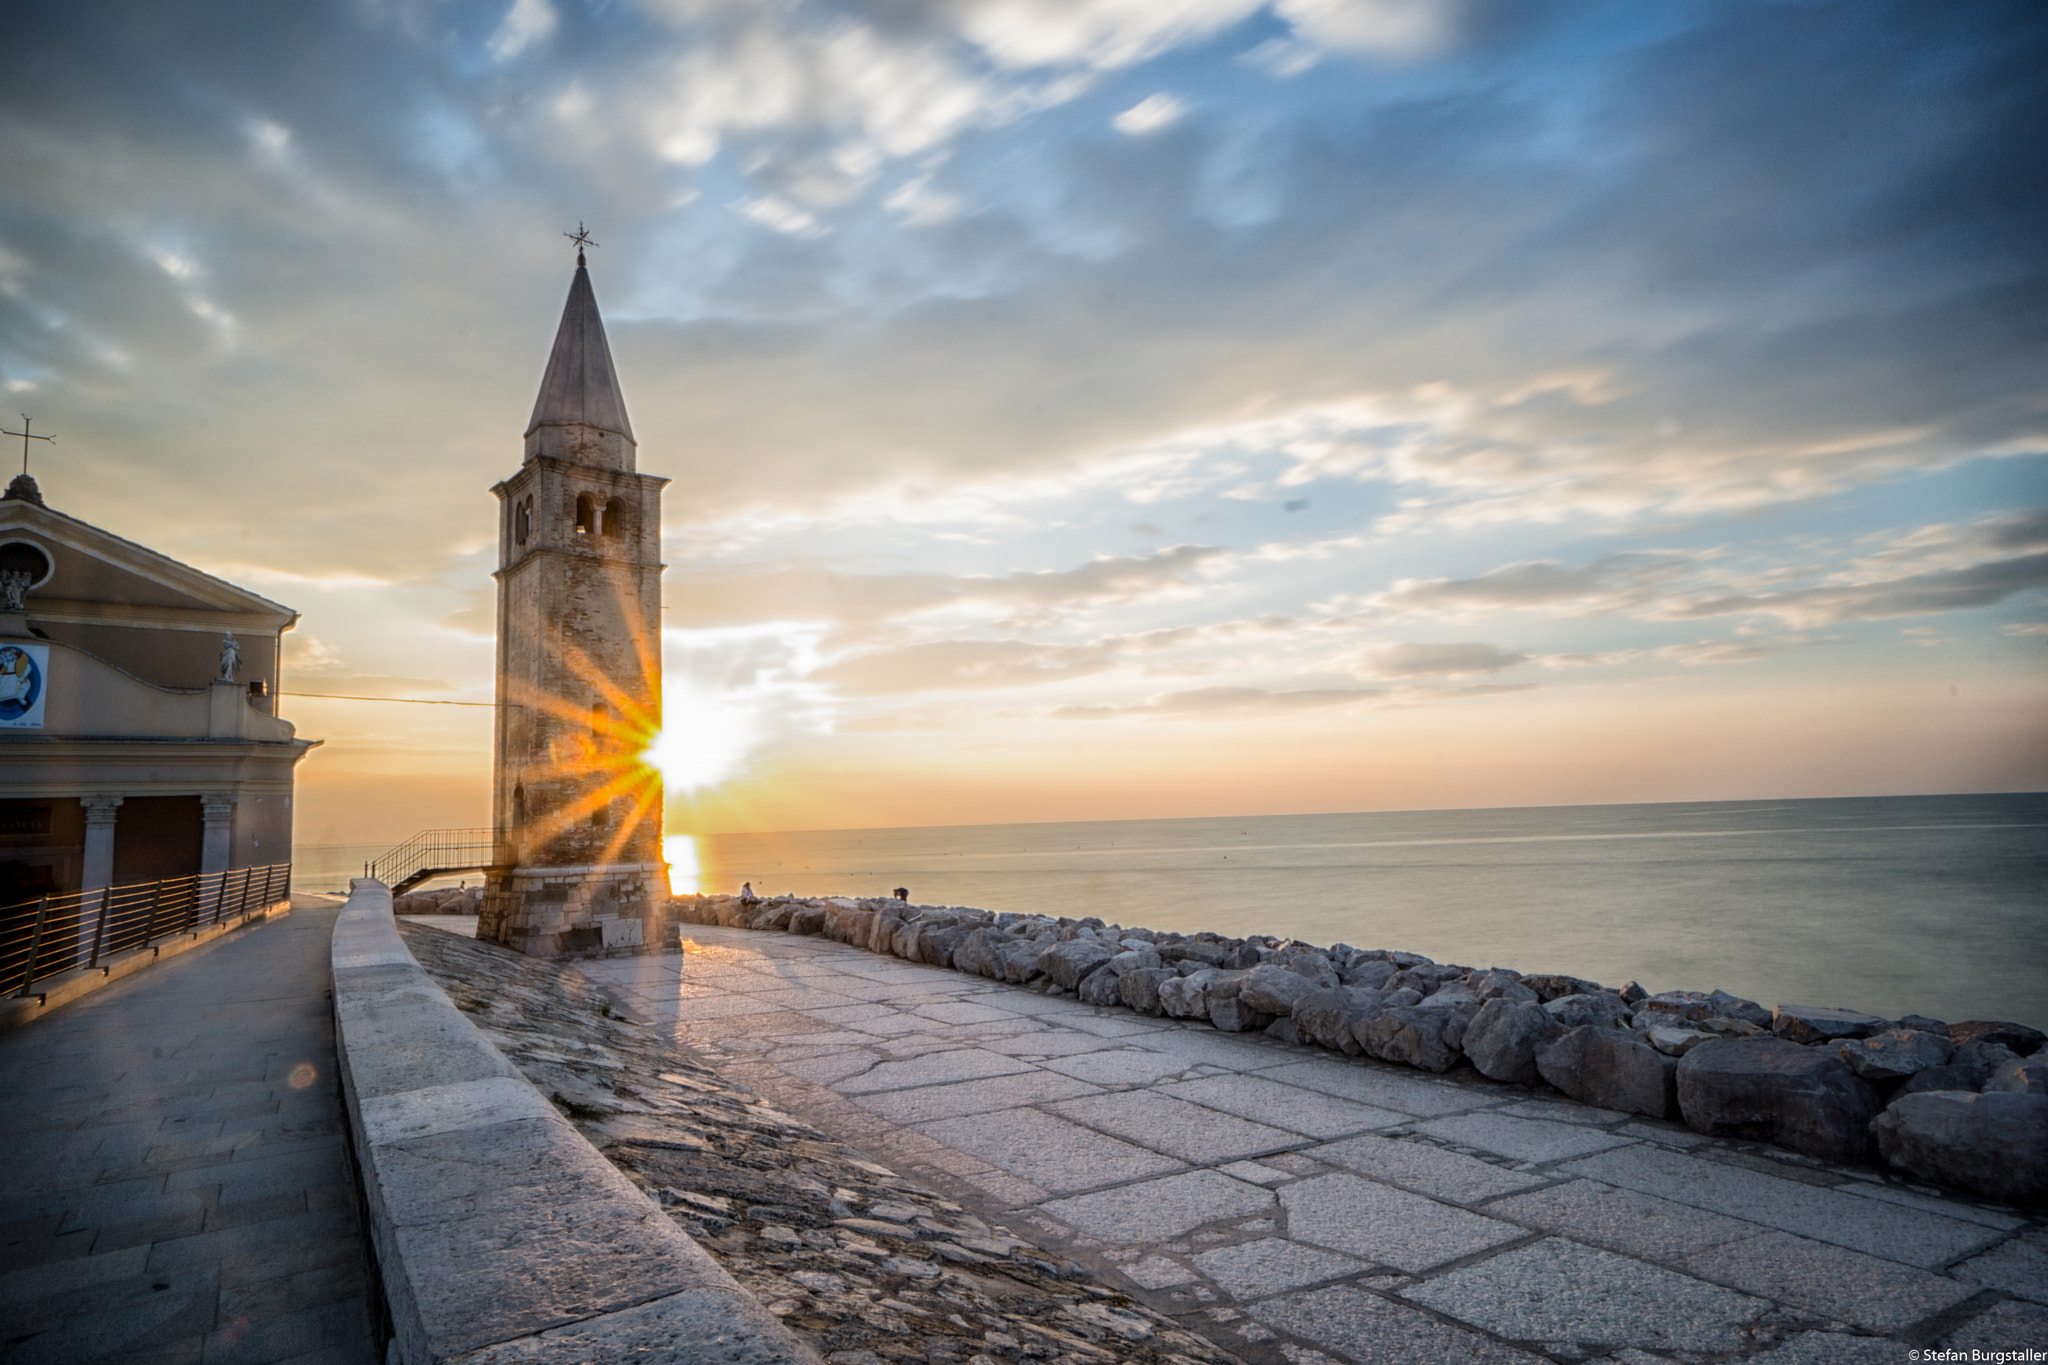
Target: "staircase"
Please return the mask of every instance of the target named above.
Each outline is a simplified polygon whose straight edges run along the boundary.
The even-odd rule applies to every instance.
[[[388,884],[395,896],[433,878],[461,873],[489,871],[500,864],[500,847],[491,828],[474,829],[443,829],[423,831],[366,865],[366,874]]]

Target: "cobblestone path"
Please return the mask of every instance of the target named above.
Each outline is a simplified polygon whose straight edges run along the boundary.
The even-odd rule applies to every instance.
[[[1764,1365],[1902,1363],[1909,1347],[2048,1348],[2048,1221],[1747,1144],[1725,1142],[1463,1075],[1440,1078],[1257,1037],[1101,1008],[804,937],[687,925],[686,953],[580,965],[630,1007],[806,1121],[1086,1265],[1250,1361],[1312,1365],[1331,1362],[1754,1361]]]
[[[297,897],[289,917],[253,925],[120,981],[0,1039],[0,1360],[7,1365],[80,1365],[84,1362],[366,1364],[374,1361],[364,1262],[334,1071],[328,944],[339,906],[335,897]]]

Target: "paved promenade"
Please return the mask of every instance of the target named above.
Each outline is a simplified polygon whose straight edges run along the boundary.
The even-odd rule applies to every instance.
[[[303,896],[288,917],[249,927],[131,976],[0,1039],[0,1363],[148,1362],[157,1365],[293,1362],[297,1365],[368,1365],[374,1361],[364,1267],[334,1071],[327,946],[340,903],[333,897]]]
[[[1351,1362],[1699,1361],[1738,1358],[1781,1365],[1907,1362],[1909,1348],[2048,1349],[2048,1227],[2032,1219],[1750,1146],[1472,1079],[1451,1080],[1245,1035],[1084,1005],[811,938],[686,925],[688,952],[582,966],[732,1074],[823,1129],[1118,1278],[1148,1305],[1179,1316],[1248,1360],[1305,1365]]]

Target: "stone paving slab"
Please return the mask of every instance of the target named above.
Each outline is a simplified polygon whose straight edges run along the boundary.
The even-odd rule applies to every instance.
[[[1102,1274],[1256,1365],[1599,1359],[1630,1365],[1687,1357],[1773,1363],[1859,1359],[1876,1342],[1888,1362],[1979,1322],[2012,1350],[2044,1299],[2044,1219],[1645,1120],[1456,1071],[1441,1077],[1185,1021],[1151,1018],[789,935],[689,926],[685,953],[589,964],[584,970],[687,1045],[746,1066],[745,1080],[795,1113]],[[717,1018],[702,1015],[703,988],[725,1000]],[[801,979],[815,998],[793,998],[785,983]],[[864,1003],[822,1004],[824,992]]]
[[[1559,1239],[1546,1239],[1404,1290],[1403,1297],[1509,1339],[1567,1343],[1597,1349],[1629,1344],[1655,1351],[1711,1352],[1732,1350],[1743,1344],[1741,1329],[1768,1310],[1766,1302],[1622,1256]]]
[[[0,1164],[0,1349],[9,1365],[31,1362],[271,1362],[319,1356],[340,1365],[376,1362],[363,1252],[335,1082],[328,949],[337,906],[329,897],[299,897],[290,916],[253,924],[65,1006],[0,1039],[0,1091],[9,1097]]]

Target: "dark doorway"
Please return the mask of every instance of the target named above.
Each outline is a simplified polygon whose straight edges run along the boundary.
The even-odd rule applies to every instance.
[[[84,813],[75,797],[0,801],[0,905],[9,905],[47,895],[59,895],[79,889],[82,873]]]
[[[114,853],[113,884],[118,885],[197,874],[201,867],[203,824],[200,796],[128,797],[118,810]]]

